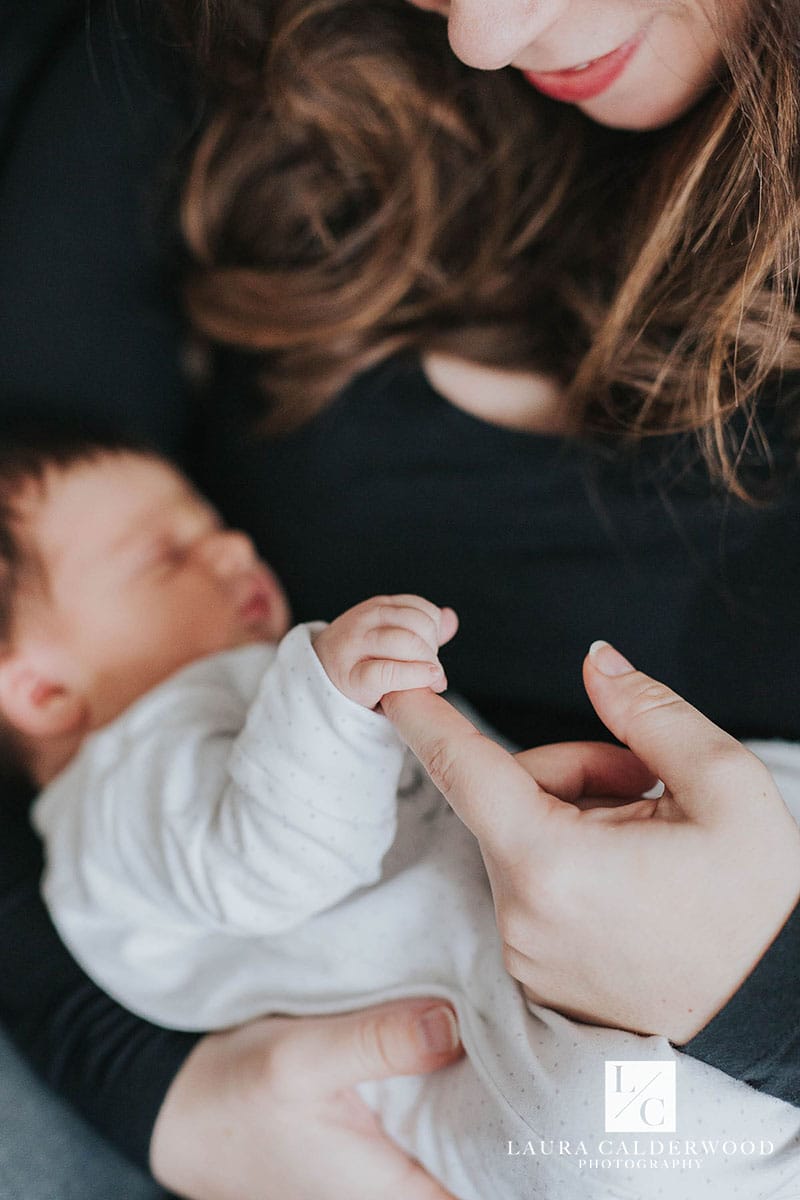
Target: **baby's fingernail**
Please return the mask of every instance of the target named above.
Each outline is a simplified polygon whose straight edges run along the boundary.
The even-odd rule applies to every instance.
[[[428,1053],[439,1054],[452,1053],[458,1046],[460,1041],[457,1022],[454,1012],[447,1006],[440,1005],[425,1012],[418,1018],[417,1027],[420,1040],[423,1047]]]
[[[609,677],[614,677],[633,672],[637,669],[621,654],[615,648],[605,641],[601,640],[595,640],[590,647],[589,654],[593,663],[600,672]]]
[[[446,675],[444,669],[439,666],[433,673],[432,684],[433,690],[434,690],[440,693],[446,690],[448,685]]]

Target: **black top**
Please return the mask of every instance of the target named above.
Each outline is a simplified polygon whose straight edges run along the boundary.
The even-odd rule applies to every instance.
[[[774,477],[752,465],[747,478],[771,501],[749,506],[711,484],[693,438],[658,438],[631,454],[493,426],[455,407],[435,392],[416,363],[393,360],[358,378],[333,406],[292,436],[269,443],[253,439],[237,412],[237,398],[246,393],[247,379],[231,371],[221,375],[204,422],[207,449],[198,448],[195,469],[233,523],[247,525],[286,584],[297,619],[331,618],[353,603],[378,592],[414,591],[455,608],[461,619],[458,635],[442,653],[451,684],[505,733],[523,746],[555,740],[609,736],[592,712],[581,683],[581,661],[594,638],[609,639],[641,669],[668,683],[736,737],[800,737],[800,482],[776,413],[764,414],[777,439]]]
[[[577,447],[562,440],[502,430],[462,413],[433,392],[414,362],[390,362],[362,377],[313,423],[282,441],[257,441],[239,405],[249,385],[239,365],[225,364],[206,407],[189,414],[177,371],[178,324],[158,284],[166,278],[154,235],[162,186],[157,165],[173,152],[176,123],[162,64],[136,36],[110,42],[99,4],[87,43],[80,0],[40,0],[0,18],[0,409],[6,415],[21,405],[79,421],[88,415],[146,436],[182,457],[228,518],[248,528],[287,584],[296,618],[329,617],[376,591],[417,591],[458,609],[463,626],[444,656],[450,679],[500,729],[522,744],[601,734],[580,686],[580,663],[590,640],[603,636],[737,735],[800,737],[800,539],[795,536],[800,493],[780,436],[775,439],[784,480],[773,502],[752,509],[714,493],[686,442],[660,439],[632,459]],[[157,1107],[193,1039],[133,1019],[90,984],[61,947],[38,898],[39,850],[25,820],[26,798],[8,796],[0,865],[0,1015],[38,1068],[114,1141],[143,1163]],[[800,987],[800,909],[747,982],[687,1050],[758,1087],[800,1104]]]

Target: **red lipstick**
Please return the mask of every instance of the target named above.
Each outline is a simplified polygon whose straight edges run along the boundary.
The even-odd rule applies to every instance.
[[[643,41],[647,26],[631,39],[613,51],[588,63],[562,71],[536,72],[523,70],[524,77],[540,92],[557,100],[576,103],[596,97],[608,89],[623,72]]]

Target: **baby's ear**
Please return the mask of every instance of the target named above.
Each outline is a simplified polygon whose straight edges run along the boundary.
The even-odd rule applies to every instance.
[[[23,650],[15,650],[0,660],[0,707],[7,721],[23,735],[36,739],[58,737],[79,730],[88,715],[83,695],[63,679],[55,664]]]

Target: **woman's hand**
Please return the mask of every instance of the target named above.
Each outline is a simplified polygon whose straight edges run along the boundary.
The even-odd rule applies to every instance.
[[[430,692],[402,693],[385,698],[382,706],[461,818],[479,839],[491,882],[507,966],[533,1000],[585,1021],[665,1035],[680,1045],[699,1031],[731,997],[782,927],[800,894],[800,833],[765,767],[757,758],[666,687],[639,673],[611,647],[599,642],[584,664],[584,684],[601,719],[640,759],[617,747],[594,744],[561,744],[512,756],[478,733],[458,712]],[[659,800],[638,799],[656,775],[667,785]],[[594,807],[594,796],[615,798],[610,807]]]
[[[430,1073],[461,1055],[453,1011],[436,1000],[415,1000],[339,1016],[302,1019],[271,1017],[203,1038],[189,1056],[167,1094],[156,1123],[151,1144],[151,1168],[158,1182],[181,1195],[199,1200],[373,1200],[377,1197],[401,1197],[405,1200],[454,1200],[389,1139],[353,1089],[355,1083],[397,1075]]]

